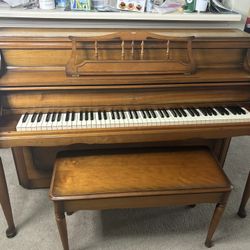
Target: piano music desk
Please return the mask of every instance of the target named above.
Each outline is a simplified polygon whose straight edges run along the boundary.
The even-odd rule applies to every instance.
[[[69,250],[66,222],[65,219],[65,213],[71,214],[79,210],[126,208],[158,207],[169,205],[187,205],[201,203],[217,203],[209,228],[205,244],[208,248],[212,246],[211,240],[223,212],[232,187],[229,181],[213,156],[206,148],[201,147],[193,149],[184,148],[165,150],[167,149],[148,150],[142,149],[107,151],[79,153],[75,152],[61,153],[58,157],[56,161],[49,194],[54,203],[56,219],[64,250]]]

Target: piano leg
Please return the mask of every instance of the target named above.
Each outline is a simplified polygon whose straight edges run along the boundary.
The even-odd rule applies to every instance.
[[[6,236],[9,238],[11,238],[15,236],[16,234],[16,230],[13,219],[12,211],[10,203],[7,185],[6,181],[3,167],[2,162],[0,157],[0,201],[6,220],[8,225],[8,229],[6,231]]]
[[[239,217],[244,218],[245,218],[247,214],[246,213],[245,207],[247,203],[249,198],[250,198],[250,171],[248,177],[245,187],[245,188],[242,199],[239,209],[238,213]]]

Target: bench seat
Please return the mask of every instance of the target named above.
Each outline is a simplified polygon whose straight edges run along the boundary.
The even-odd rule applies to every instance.
[[[68,250],[68,242],[65,238],[66,229],[61,226],[65,223],[64,212],[72,213],[78,210],[87,209],[100,209],[127,208],[150,207],[157,207],[169,205],[184,205],[202,203],[218,203],[216,218],[223,210],[232,187],[227,177],[207,148],[174,148],[170,149],[156,149],[154,150],[142,149],[107,151],[67,152],[61,153],[56,160],[49,196],[54,202],[57,221],[64,247]],[[213,228],[206,242],[206,246],[211,246],[211,239],[214,231]],[[217,224],[218,222],[211,220],[213,225]]]

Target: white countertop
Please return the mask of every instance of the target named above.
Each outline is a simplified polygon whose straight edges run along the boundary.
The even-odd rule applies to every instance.
[[[19,19],[17,18],[36,19],[44,19],[59,20],[63,19],[74,20],[132,20],[158,21],[203,21],[210,22],[241,21],[241,14],[223,14],[201,13],[174,13],[166,14],[150,13],[128,12],[120,11],[122,12],[95,12],[73,11],[66,11],[62,8],[58,8],[53,10],[31,9],[15,8],[11,8],[5,4],[0,4],[0,18],[12,18]]]

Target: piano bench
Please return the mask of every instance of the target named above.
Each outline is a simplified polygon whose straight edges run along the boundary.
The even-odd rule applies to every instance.
[[[184,148],[148,150],[148,149],[106,151],[80,152],[64,152],[58,155],[56,160],[50,188],[49,195],[54,203],[55,213],[57,223],[64,250],[69,250],[65,213],[70,214],[79,210],[98,210],[120,208],[132,208],[155,207],[170,205],[187,205],[201,203],[217,203],[209,228],[205,244],[208,248],[212,246],[212,237],[218,224],[225,207],[226,203],[232,187],[230,182],[208,149],[199,147],[200,148]]]

